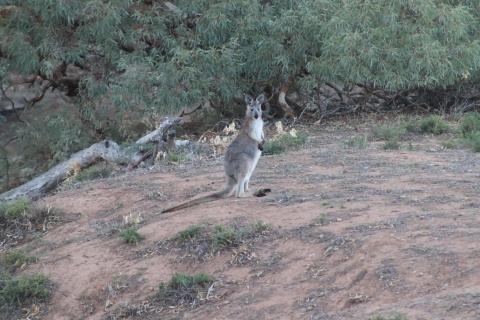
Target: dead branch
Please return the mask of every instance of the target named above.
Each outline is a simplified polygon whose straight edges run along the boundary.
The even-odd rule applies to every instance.
[[[134,155],[132,161],[131,160],[127,167],[127,170],[130,171],[136,168],[144,161],[152,157],[154,152],[141,150]]]
[[[198,106],[192,110],[188,112],[185,112],[185,110],[182,110],[181,115],[180,113],[179,117],[182,117],[190,115],[194,113],[199,110],[201,110],[203,106],[202,105],[201,103],[199,106]]]

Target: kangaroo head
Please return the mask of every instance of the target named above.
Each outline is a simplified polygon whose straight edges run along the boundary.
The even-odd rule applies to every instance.
[[[249,118],[256,119],[261,118],[262,114],[262,110],[261,106],[265,101],[265,95],[261,94],[255,99],[249,95],[245,95],[245,101],[247,105],[246,113],[246,117]]]

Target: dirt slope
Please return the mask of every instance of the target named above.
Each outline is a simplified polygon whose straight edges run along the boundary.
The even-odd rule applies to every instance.
[[[167,281],[174,272],[207,272],[217,279],[212,300],[194,309],[168,310],[160,314],[150,314],[142,319],[367,319],[374,315],[404,314],[409,319],[480,319],[480,197],[480,156],[465,150],[442,151],[437,139],[419,136],[413,143],[413,151],[384,151],[379,143],[371,143],[366,150],[345,148],[343,141],[357,132],[328,128],[309,132],[311,140],[303,150],[262,157],[251,183],[251,189],[272,188],[267,197],[222,200],[177,212],[161,215],[159,210],[195,195],[224,187],[221,160],[132,173],[109,179],[84,184],[78,188],[61,192],[42,201],[80,216],[77,220],[60,226],[42,238],[26,245],[42,260],[26,272],[43,272],[56,283],[56,290],[46,319],[105,319],[109,313],[128,304],[138,304],[154,293],[160,281]],[[140,255],[160,241],[170,238],[190,225],[199,223],[226,224],[236,221],[255,221],[259,219],[272,225],[273,234],[256,242],[254,250],[256,262],[241,266],[230,265],[232,252],[228,251],[205,262],[185,262],[172,250]],[[146,239],[137,246],[127,246],[115,235],[108,234],[112,226],[129,214],[141,214],[144,220],[139,231]],[[113,293],[105,288],[120,276],[129,280],[124,289]]]

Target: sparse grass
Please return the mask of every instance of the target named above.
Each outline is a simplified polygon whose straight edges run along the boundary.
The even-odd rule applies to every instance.
[[[398,140],[389,140],[388,142],[387,140],[383,146],[383,149],[386,150],[396,150],[400,149],[400,142],[399,144]]]
[[[368,135],[366,134],[362,135],[361,135],[353,137],[344,142],[346,146],[358,149],[366,149],[368,145]]]
[[[119,236],[128,244],[136,244],[142,240],[144,239],[144,237],[138,233],[138,231],[133,227],[128,227],[120,232]]]
[[[329,222],[328,215],[325,213],[321,213],[320,216],[315,219],[314,222],[319,224],[324,225],[328,223]]]
[[[421,118],[418,122],[418,127],[421,133],[427,133],[437,135],[447,132],[448,132],[449,128],[449,126],[447,122],[439,116],[437,115],[431,115],[424,118]]]
[[[156,295],[155,300],[166,306],[180,306],[186,304],[191,304],[195,303],[195,305],[202,300],[207,293],[208,289],[213,282],[213,278],[205,273],[200,273],[192,275],[177,273],[172,276],[172,277],[168,283],[161,283],[159,286],[159,290]]]
[[[403,120],[397,123],[385,124],[374,129],[373,132],[375,138],[386,141],[383,147],[386,150],[398,150],[401,146],[400,142],[407,132],[438,135],[449,131],[449,125],[444,119],[437,115],[432,115],[422,118]],[[413,146],[411,143],[407,146],[409,150],[413,150]]]
[[[214,280],[208,275],[204,273],[200,273],[193,275],[188,275],[179,273],[175,273],[168,284],[168,288],[177,289],[187,287],[198,286],[196,285],[204,286]]]
[[[406,130],[404,126],[401,126],[397,124],[386,124],[381,126],[374,128],[373,133],[375,138],[382,140],[391,141],[398,141],[402,135],[406,133]]]
[[[195,238],[196,236],[200,234],[200,233],[204,227],[200,225],[191,225],[186,229],[182,231],[179,232],[176,238],[182,240],[187,240]]]
[[[255,234],[260,234],[265,232],[269,230],[271,227],[270,225],[260,220],[257,221],[251,225],[252,232]]]
[[[56,210],[50,207],[41,207],[30,204],[29,200],[19,199],[12,202],[2,203],[0,206],[0,242],[7,244],[17,244],[24,240],[27,234],[36,232],[37,231],[43,232],[48,230],[50,226],[60,223],[60,213]]]
[[[374,136],[378,139],[386,141],[383,147],[386,150],[398,150],[401,146],[400,142],[405,134],[407,132],[438,135],[452,131],[447,121],[437,115],[430,115],[422,118],[412,118],[395,123],[382,125],[373,130]],[[480,152],[480,113],[476,112],[465,114],[460,120],[460,125],[456,136],[440,143],[444,149],[453,149],[460,145],[466,146],[475,152]],[[346,145],[355,145],[362,142],[351,139]],[[410,142],[408,149],[413,151],[413,147]]]
[[[447,122],[441,117],[437,115],[430,115],[425,117],[409,119],[401,122],[400,126],[409,132],[415,133],[426,134],[432,134],[437,135],[448,132],[450,128]]]
[[[187,160],[187,156],[185,153],[181,152],[169,152],[167,156],[167,160],[170,162],[175,163],[179,163],[184,162]]]
[[[223,250],[239,248],[241,246],[248,249],[255,238],[265,234],[272,228],[267,224],[261,221],[257,221],[246,226],[241,226],[233,225],[229,226],[221,225],[210,226],[193,225],[178,233],[172,240],[179,247],[187,253],[185,257],[189,256],[195,259],[200,259],[205,261],[216,253]],[[246,263],[247,259],[243,256],[235,260],[236,264]],[[245,255],[248,255],[248,250],[244,250]]]
[[[268,155],[280,154],[290,149],[296,149],[305,144],[307,139],[306,133],[300,131],[293,134],[291,133],[285,133],[278,136],[266,142],[263,147],[263,154]]]
[[[93,180],[103,178],[109,177],[113,173],[113,169],[109,166],[105,164],[96,164],[80,171],[77,175],[74,176],[74,181],[80,182],[85,181]]]
[[[2,260],[2,264],[11,272],[15,272],[16,270],[24,268],[26,265],[34,263],[39,260],[38,259],[38,258],[32,256],[28,256],[23,252],[19,250],[13,250],[6,252]]]
[[[456,139],[447,139],[449,140],[442,141],[441,144],[444,149],[454,149],[458,147],[459,143],[460,142]]]
[[[0,205],[0,220],[7,219],[15,219],[21,217],[29,208],[31,204],[31,203],[28,199],[24,197],[21,197],[17,199],[12,201],[6,202],[1,202]]]
[[[0,314],[11,312],[14,310],[30,303],[36,303],[45,301],[51,296],[51,285],[48,279],[42,275],[34,275],[13,277],[4,273],[0,275]]]

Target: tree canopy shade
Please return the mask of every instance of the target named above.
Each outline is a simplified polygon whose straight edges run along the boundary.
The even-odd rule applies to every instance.
[[[109,101],[121,110],[134,108],[137,112],[172,113],[183,107],[209,101],[215,104],[228,104],[244,92],[277,89],[289,81],[301,88],[310,88],[326,81],[348,84],[362,83],[390,90],[445,87],[457,84],[477,76],[480,65],[480,5],[478,1],[432,0],[276,0],[229,0],[225,1],[205,0],[167,2],[163,1],[103,0],[1,0],[0,41],[0,69],[4,79],[7,72],[39,75],[53,86],[74,96],[84,115],[94,122],[96,107]],[[80,70],[75,77],[67,76],[68,66],[76,66]]]

